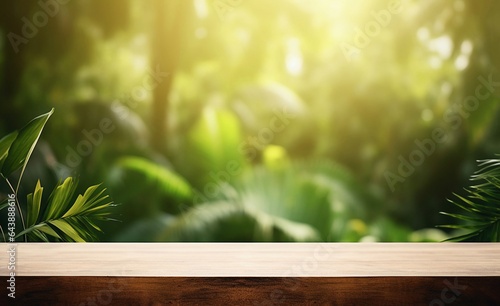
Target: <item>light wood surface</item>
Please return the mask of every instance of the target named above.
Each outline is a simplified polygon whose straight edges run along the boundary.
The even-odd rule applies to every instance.
[[[500,276],[500,243],[146,243],[18,243],[16,247],[16,276],[127,276],[198,277],[351,277],[366,276],[373,277],[396,276]],[[2,244],[0,255],[0,269],[2,277],[7,275],[8,254],[9,244]]]

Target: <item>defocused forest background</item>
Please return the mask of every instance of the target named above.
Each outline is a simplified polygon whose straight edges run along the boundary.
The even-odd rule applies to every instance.
[[[40,1],[2,1],[0,5],[0,59],[1,77],[0,137],[20,128],[35,116],[55,109],[30,162],[21,188],[22,202],[39,179],[49,187],[68,176],[77,175],[86,186],[102,182],[115,202],[118,222],[104,223],[101,241],[441,241],[452,234],[434,227],[455,221],[438,213],[456,209],[446,199],[461,191],[476,168],[475,159],[491,158],[500,152],[500,110],[499,106],[500,64],[500,2],[493,0],[374,1],[224,0],[112,0],[92,1],[44,0]],[[0,186],[3,199],[8,191],[7,186]]]

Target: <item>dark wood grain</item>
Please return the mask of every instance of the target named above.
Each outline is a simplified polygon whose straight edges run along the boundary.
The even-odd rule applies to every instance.
[[[331,277],[277,278],[271,277],[83,277],[79,276],[69,277],[19,277],[17,281],[16,304],[21,305],[449,305],[500,305],[500,277]],[[3,305],[12,301],[3,293],[0,301]]]
[[[12,303],[19,305],[252,305],[500,305],[500,244],[383,244],[308,243],[288,244],[205,243],[117,244],[112,243],[94,244],[28,244],[15,245],[16,299],[10,299],[7,295],[9,252],[11,245],[4,244],[4,252],[0,252],[0,273],[4,278],[4,294],[0,295],[0,306]]]

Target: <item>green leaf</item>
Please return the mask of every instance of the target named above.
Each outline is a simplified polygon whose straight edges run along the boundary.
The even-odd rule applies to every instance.
[[[110,197],[103,194],[105,190],[97,192],[99,184],[88,188],[84,195],[79,195],[69,210],[70,203],[77,186],[76,180],[72,178],[67,178],[64,183],[60,183],[54,190],[49,198],[45,207],[45,212],[42,218],[38,222],[40,212],[43,189],[38,181],[34,193],[28,195],[28,228],[17,234],[16,238],[23,235],[27,235],[33,241],[48,241],[47,235],[54,237],[58,240],[83,242],[97,240],[95,232],[101,232],[100,228],[93,222],[97,220],[113,220],[108,217],[111,213],[105,209],[113,205],[113,201],[107,201],[106,205],[101,203]]]
[[[77,199],[73,205],[62,217],[64,218],[81,213],[85,210],[85,206],[91,206],[92,204],[89,200],[89,199],[99,186],[100,185],[96,185],[89,187],[86,191],[83,196],[79,195]]]
[[[186,148],[187,152],[197,152],[196,157],[188,153],[181,157],[179,161],[180,167],[188,165],[196,170],[185,169],[185,173],[201,186],[214,180],[209,174],[213,172],[225,171],[228,165],[237,165],[236,168],[244,168],[248,165],[247,161],[238,149],[242,143],[243,137],[240,125],[237,117],[230,112],[211,108],[206,108],[203,112],[202,116],[189,133]]]
[[[4,177],[6,177],[22,167],[22,171],[19,180],[20,181],[23,175],[26,166],[47,121],[55,110],[53,108],[51,111],[33,119],[27,125],[22,128],[10,147],[8,154],[2,166],[1,172]]]
[[[7,207],[8,205],[8,198],[5,198],[0,204],[0,211]]]
[[[477,218],[463,215],[459,214],[455,214],[443,212],[439,212],[444,215],[445,215],[459,219],[467,221],[480,222],[484,219],[481,218]]]
[[[40,184],[40,183],[39,179],[36,186],[34,194],[30,194],[28,195],[27,206],[27,226],[29,227],[35,224],[38,218],[38,216],[40,209],[42,197],[43,189]]]
[[[443,225],[440,227],[467,229],[471,232],[455,237],[451,238],[445,241],[469,241],[492,242],[498,242],[500,235],[500,210],[499,206],[500,200],[500,161],[491,159],[493,160],[488,160],[478,161],[480,169],[471,177],[471,181],[479,181],[479,183],[465,190],[468,196],[461,196],[454,194],[460,201],[455,201],[449,200],[450,202],[466,212],[466,214],[461,214],[441,213],[462,221],[459,225]]]
[[[50,227],[51,226],[45,225],[37,229],[40,231],[57,238],[60,239],[62,238]]]
[[[462,235],[455,237],[449,238],[443,241],[444,242],[457,242],[469,240],[478,236],[478,234],[477,232],[474,232],[470,233]]]
[[[29,240],[36,240],[34,239],[33,238],[33,237],[37,238],[44,242],[49,242],[49,241],[46,235],[42,232],[37,229],[34,229],[29,235],[28,233],[28,237],[32,238]]]
[[[320,237],[318,232],[314,228],[307,224],[292,221],[277,217],[252,209],[248,209],[238,204],[227,202],[209,202],[191,208],[167,223],[164,229],[158,236],[159,241],[194,241],[198,242],[205,241],[262,241],[318,241]]]
[[[63,220],[54,220],[48,222],[53,225],[63,232],[66,235],[74,241],[77,242],[85,242],[85,240],[80,237],[80,236],[74,228],[65,221]]]
[[[132,156],[128,156],[119,159],[111,170],[107,179],[107,183],[115,196],[116,201],[124,204],[128,209],[123,212],[129,216],[133,216],[134,219],[144,217],[155,214],[160,210],[173,214],[178,213],[177,206],[181,203],[191,202],[193,194],[191,185],[180,175],[171,169],[141,157]],[[138,203],[143,204],[139,208]]]
[[[45,211],[43,219],[48,220],[55,219],[61,217],[65,212],[70,203],[70,202],[74,195],[78,182],[77,180],[69,176],[64,182],[64,183],[56,187],[52,193],[49,199],[49,203]]]
[[[17,238],[23,235],[28,234],[28,235],[36,231],[39,231],[47,234],[59,239],[62,239],[48,224],[44,223],[40,223],[35,225],[34,225],[17,234],[15,238]]]
[[[7,157],[9,150],[12,144],[18,135],[18,131],[14,131],[1,139],[0,142],[0,168],[1,170],[4,163],[4,162]]]
[[[27,228],[16,235],[15,238],[17,238],[26,234],[28,234],[35,230],[36,230],[44,226],[48,226],[44,223],[40,223]]]
[[[130,156],[131,157],[125,157],[119,160],[117,164],[123,169],[133,172],[139,173],[144,177],[147,182],[157,184],[160,189],[167,195],[183,200],[188,199],[192,196],[192,192],[191,187],[185,179],[173,171],[165,167],[161,166],[143,158]]]

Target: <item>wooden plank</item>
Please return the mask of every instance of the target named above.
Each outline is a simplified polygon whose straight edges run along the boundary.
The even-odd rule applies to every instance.
[[[497,291],[500,286],[500,277],[479,277],[450,278],[438,277],[376,277],[274,278],[231,278],[141,277],[137,278],[117,277],[22,277],[17,280],[16,304],[23,305],[183,305],[360,305],[500,305],[500,296]],[[0,298],[0,304],[5,305],[10,300],[4,294]]]
[[[426,276],[500,276],[500,243],[312,243],[151,243],[147,244],[119,243],[30,243],[16,245],[16,276],[100,276],[223,277],[343,277]],[[0,254],[0,274],[4,276],[8,275],[7,265],[9,244],[4,244]]]

